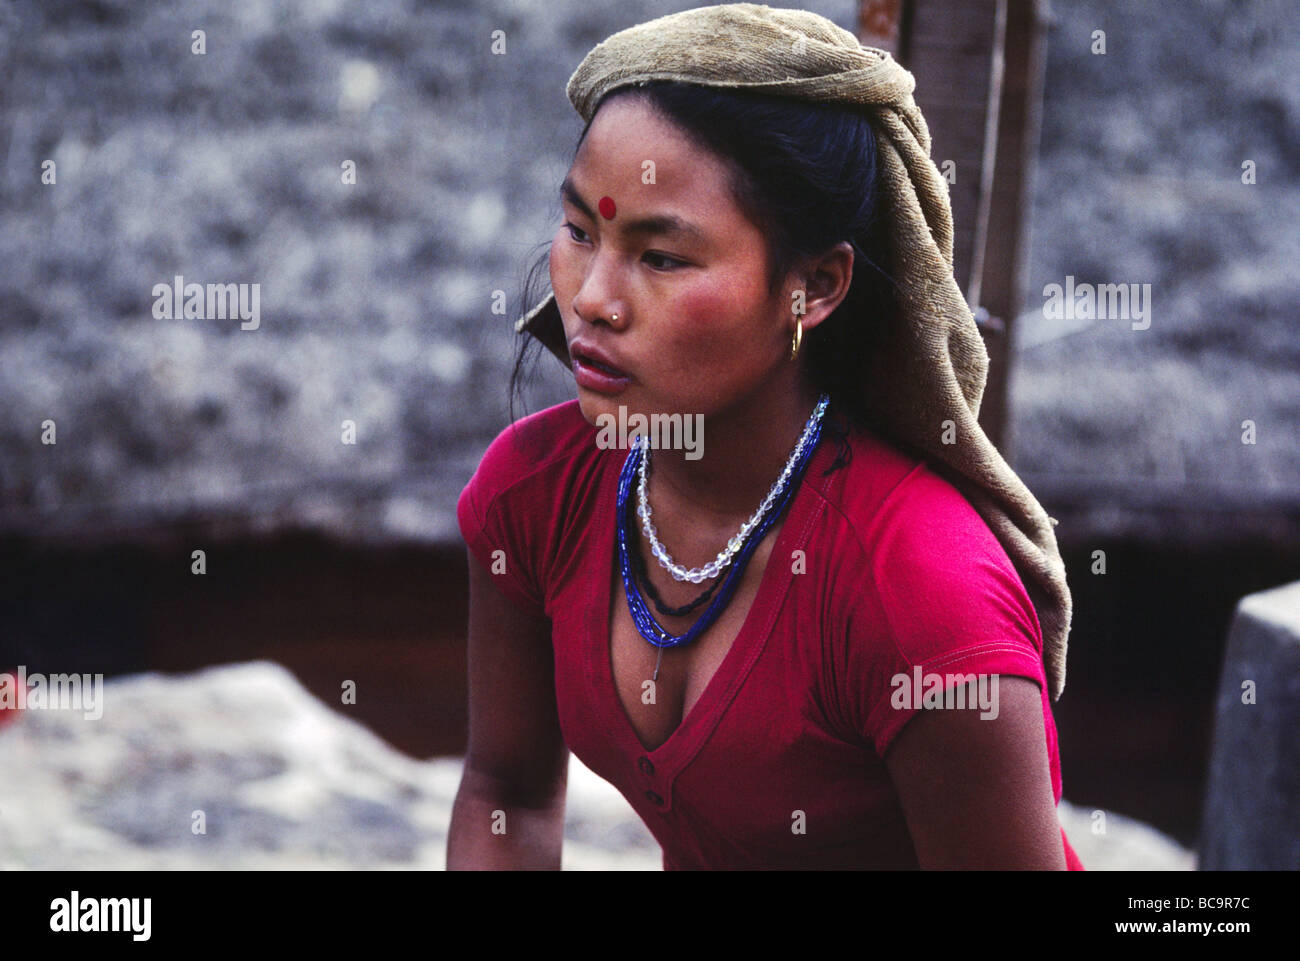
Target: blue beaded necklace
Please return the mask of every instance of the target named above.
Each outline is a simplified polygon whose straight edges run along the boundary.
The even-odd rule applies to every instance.
[[[629,553],[630,538],[627,505],[630,490],[637,476],[643,449],[640,444],[633,444],[620,474],[616,510],[616,527],[621,575],[632,621],[643,638],[660,650],[660,660],[663,648],[682,646],[694,640],[714,623],[734,593],[748,561],[767,532],[787,507],[818,444],[824,418],[817,421],[806,445],[772,509],[746,539],[729,568],[716,596],[700,618],[684,634],[674,635],[661,626],[650,611],[632,575]],[[657,680],[659,667],[657,662],[653,678]]]

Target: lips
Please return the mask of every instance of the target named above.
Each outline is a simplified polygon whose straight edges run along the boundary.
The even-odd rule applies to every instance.
[[[593,368],[603,373],[616,377],[622,377],[627,376],[625,372],[606,364],[601,363],[585,355],[580,355],[578,359],[580,363]]]
[[[568,346],[576,383],[583,389],[608,396],[616,396],[628,388],[632,382],[631,376],[618,366],[615,358],[591,345],[580,341],[575,341]]]
[[[626,378],[630,376],[627,372],[616,365],[612,357],[592,346],[575,340],[568,349],[572,359],[585,366],[615,378]]]

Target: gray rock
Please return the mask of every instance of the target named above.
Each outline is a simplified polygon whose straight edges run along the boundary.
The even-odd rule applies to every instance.
[[[1197,855],[1153,827],[1111,811],[1074,805],[1063,799],[1058,806],[1058,817],[1065,830],[1071,845],[1086,870],[1192,871],[1196,869]]]
[[[283,666],[256,661],[179,676],[147,674],[107,682],[101,719],[63,710],[27,710],[0,732],[0,869],[89,869],[444,868],[447,828],[463,765],[459,757],[417,762],[396,751],[362,725],[317,701]],[[578,870],[661,870],[661,849],[623,796],[576,759],[570,758],[563,867]],[[1096,816],[1063,802],[1059,815],[1087,869],[1188,869],[1192,856],[1147,826],[1109,813],[1104,834],[1093,831]],[[203,811],[206,831],[197,835],[191,830],[194,812]]]
[[[1217,699],[1215,729],[1202,825],[1202,867],[1212,870],[1300,868],[1300,585],[1300,581],[1242,598],[1230,630]]]
[[[106,682],[103,716],[95,721],[68,710],[26,710],[0,731],[0,869],[444,868],[446,832],[463,765],[458,757],[419,762],[397,752],[359,723],[323,705],[277,663],[255,662],[214,668],[186,676],[147,674]],[[568,869],[660,869],[660,849],[616,791],[575,761],[570,773],[564,863]],[[191,831],[195,811],[204,812],[205,833]]]

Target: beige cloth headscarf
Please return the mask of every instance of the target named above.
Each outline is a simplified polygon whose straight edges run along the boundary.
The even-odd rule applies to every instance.
[[[980,514],[1011,557],[1036,609],[1044,641],[1045,668],[1053,700],[1064,688],[1066,646],[1071,617],[1071,599],[1053,529],[1055,524],[985,435],[977,421],[989,360],[970,308],[954,278],[952,258],[953,230],[947,183],[931,160],[928,128],[913,98],[914,77],[885,51],[861,46],[854,35],[815,13],[738,2],[694,9],[663,17],[618,32],[593,48],[570,77],[566,93],[584,121],[590,121],[603,95],[614,88],[651,80],[669,80],[863,108],[876,129],[883,202],[887,209],[893,261],[887,266],[898,285],[897,329],[862,373],[863,397],[887,430],[930,457]],[[518,321],[515,329],[533,334],[568,366],[569,357],[553,293]],[[957,443],[942,444],[945,420],[955,423]]]

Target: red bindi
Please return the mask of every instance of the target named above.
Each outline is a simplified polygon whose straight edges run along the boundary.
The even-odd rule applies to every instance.
[[[615,202],[608,196],[602,196],[598,203],[598,209],[601,215],[608,219],[613,219],[615,215],[616,209]]]

